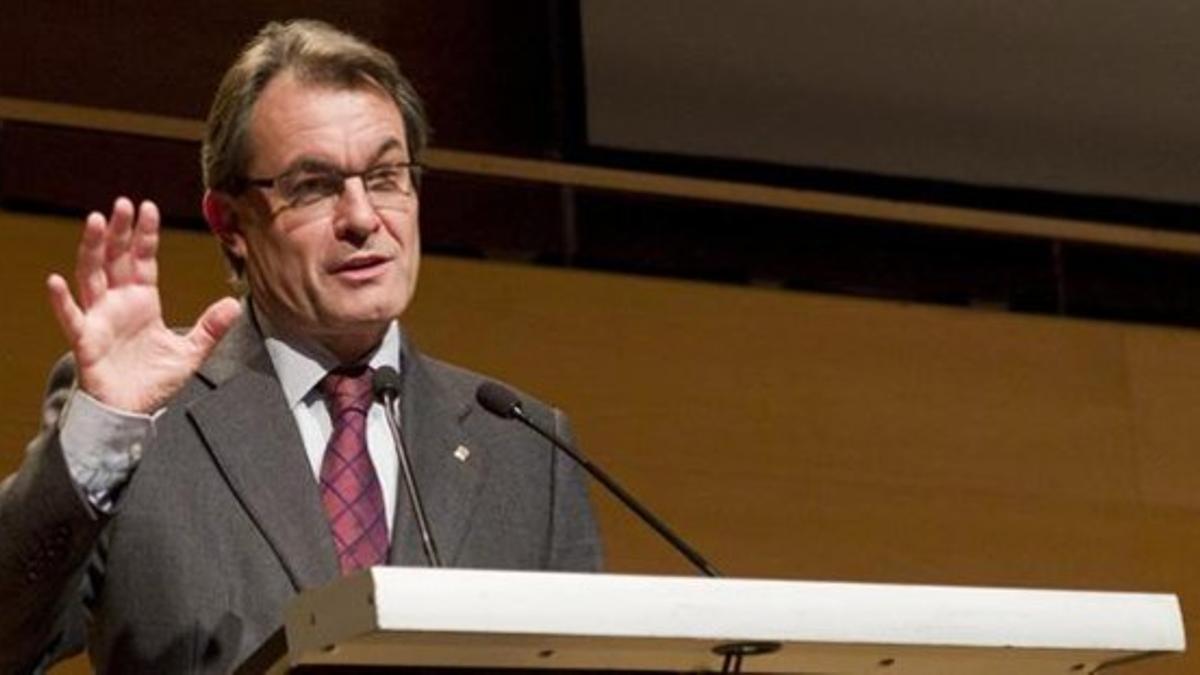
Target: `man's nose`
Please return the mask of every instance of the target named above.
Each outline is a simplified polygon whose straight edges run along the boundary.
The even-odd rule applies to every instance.
[[[346,236],[368,236],[381,226],[380,216],[371,201],[362,176],[347,177],[343,187],[343,191],[336,201],[335,208],[335,220],[339,233]]]

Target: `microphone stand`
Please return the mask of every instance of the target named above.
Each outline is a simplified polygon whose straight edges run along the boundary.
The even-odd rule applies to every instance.
[[[488,411],[504,419],[515,419],[565,453],[664,539],[702,573],[710,577],[722,577],[717,568],[673,531],[659,518],[639,502],[602,469],[589,461],[585,456],[556,434],[538,425],[525,414],[519,398],[511,391],[495,382],[486,382],[477,387],[476,400]]]
[[[430,567],[439,568],[443,566],[437,551],[426,514],[421,500],[408,454],[402,440],[396,420],[398,415],[398,404],[397,389],[393,386],[377,388],[385,409],[385,416],[394,444],[400,465],[404,485],[410,505],[416,518],[423,550]]]

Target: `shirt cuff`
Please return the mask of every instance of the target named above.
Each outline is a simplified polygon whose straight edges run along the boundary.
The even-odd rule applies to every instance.
[[[111,510],[115,497],[126,483],[140,460],[144,449],[154,435],[154,422],[163,411],[159,410],[152,415],[122,411],[109,406],[80,390],[75,390],[71,395],[61,419],[60,442],[70,475],[94,507],[106,512]]]

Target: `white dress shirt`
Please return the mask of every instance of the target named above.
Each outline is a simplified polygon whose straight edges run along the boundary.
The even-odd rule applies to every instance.
[[[328,372],[343,364],[319,346],[288,342],[273,336],[271,328],[259,313],[260,325],[267,336],[265,344],[281,384],[287,404],[295,418],[314,477],[319,481],[321,467],[327,443],[332,433],[332,421],[319,385]],[[393,531],[398,472],[398,461],[395,446],[386,422],[384,406],[376,400],[370,408],[367,420],[367,447],[382,490],[389,534]],[[376,370],[387,365],[400,372],[400,339],[398,322],[392,321],[380,345],[368,361],[368,365]]]

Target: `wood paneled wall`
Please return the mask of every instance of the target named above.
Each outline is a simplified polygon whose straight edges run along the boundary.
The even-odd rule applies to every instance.
[[[1189,622],[1200,622],[1200,414],[1200,336],[1197,332],[933,307],[428,257],[416,303],[404,322],[424,350],[510,381],[568,410],[585,448],[732,576],[1179,592]],[[0,390],[0,472],[14,469],[37,420],[37,404],[45,370],[64,347],[44,299],[43,278],[50,269],[69,269],[77,226],[69,220],[0,213],[0,241],[10,260],[0,271],[7,300],[0,332],[0,363],[6,386]],[[184,322],[224,289],[216,247],[202,234],[167,232],[161,252],[165,301],[172,321]],[[603,495],[595,493],[613,571],[687,574],[685,564]],[[1145,663],[1132,672],[1160,675],[1200,672],[1200,656]],[[78,659],[57,672],[85,672]]]

